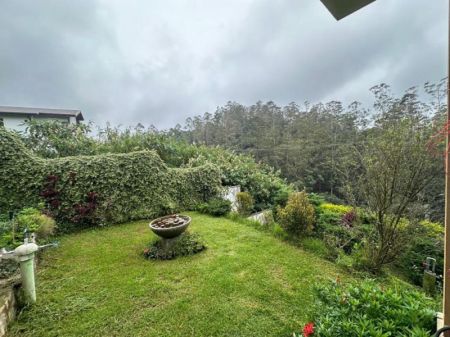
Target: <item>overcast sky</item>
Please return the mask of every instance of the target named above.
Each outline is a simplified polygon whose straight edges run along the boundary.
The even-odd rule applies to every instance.
[[[165,128],[181,123],[189,116],[211,112],[229,100],[251,105],[259,100],[272,100],[281,105],[291,102],[341,100],[347,103],[357,99],[370,105],[369,87],[382,82],[390,83],[394,90],[400,92],[411,86],[429,81],[437,81],[446,75],[448,0],[379,0],[351,16],[337,22],[318,0],[23,0],[0,0],[0,105],[51,107],[81,109],[86,119],[103,125],[107,120],[114,124],[133,125],[139,123]]]

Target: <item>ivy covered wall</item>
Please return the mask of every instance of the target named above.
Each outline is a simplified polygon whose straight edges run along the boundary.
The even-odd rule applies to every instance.
[[[218,194],[221,182],[219,169],[210,164],[189,168],[169,169],[154,151],[143,151],[124,154],[109,154],[90,156],[78,156],[53,159],[41,159],[30,152],[16,135],[0,127],[0,212],[16,210],[26,206],[34,206],[44,202],[47,211],[58,221],[60,228],[69,230],[101,224],[117,223],[135,219],[149,218],[192,207],[197,203]]]

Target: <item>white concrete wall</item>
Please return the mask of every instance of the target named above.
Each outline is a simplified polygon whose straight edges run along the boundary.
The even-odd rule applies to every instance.
[[[233,211],[237,211],[238,207],[237,202],[237,193],[239,193],[241,191],[240,186],[225,186],[224,188],[223,197],[225,200],[229,200],[231,203],[231,210]]]

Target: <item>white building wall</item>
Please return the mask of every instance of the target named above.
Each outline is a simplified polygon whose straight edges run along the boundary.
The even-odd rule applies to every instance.
[[[3,119],[3,123],[5,127],[5,128],[22,132],[24,132],[26,128],[25,122],[27,118],[22,117],[10,116],[2,116],[4,117],[0,117],[1,118]]]

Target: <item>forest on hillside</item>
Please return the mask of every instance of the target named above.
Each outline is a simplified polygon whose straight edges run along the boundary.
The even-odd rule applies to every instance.
[[[311,104],[307,102],[303,104],[291,103],[285,106],[279,106],[272,102],[258,102],[251,106],[247,106],[234,102],[229,102],[224,106],[218,107],[214,113],[207,113],[187,119],[185,125],[178,125],[167,132],[171,137],[193,144],[201,144],[209,146],[222,146],[240,153],[250,154],[257,160],[268,164],[281,171],[281,175],[300,190],[305,188],[308,192],[325,193],[331,198],[340,199],[351,202],[354,197],[349,191],[349,186],[357,180],[360,172],[357,161],[361,154],[368,151],[383,137],[393,130],[395,134],[402,133],[407,138],[409,132],[412,138],[422,135],[422,146],[430,154],[427,159],[430,179],[417,195],[417,211],[428,218],[439,221],[443,219],[443,191],[444,187],[443,134],[446,108],[446,78],[436,83],[426,83],[422,88],[414,87],[407,89],[402,95],[395,95],[388,84],[380,84],[370,89],[374,98],[374,105],[369,108],[356,101],[345,107],[339,100],[326,103]],[[399,127],[401,122],[409,122],[411,129]],[[410,160],[408,155],[397,153],[406,160]]]

